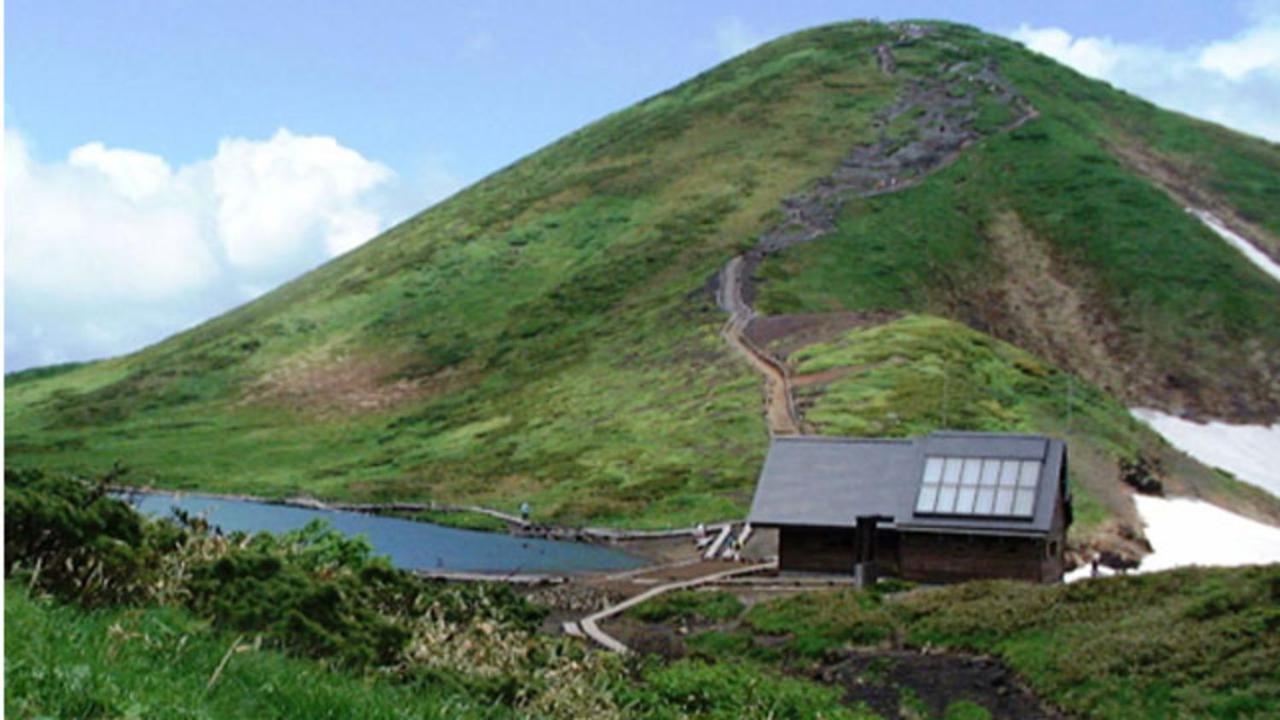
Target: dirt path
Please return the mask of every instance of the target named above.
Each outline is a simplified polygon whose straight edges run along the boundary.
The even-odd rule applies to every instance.
[[[746,265],[743,255],[731,259],[720,271],[717,298],[718,305],[731,315],[720,332],[732,348],[748,360],[765,379],[765,414],[767,426],[771,435],[792,435],[800,433],[801,427],[796,411],[789,378],[789,371],[786,365],[749,339],[746,333],[747,328],[756,313],[742,296],[743,273]]]

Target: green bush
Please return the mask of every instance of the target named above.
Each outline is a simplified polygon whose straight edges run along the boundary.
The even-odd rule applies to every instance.
[[[841,702],[841,690],[801,679],[783,676],[751,663],[710,663],[700,660],[682,660],[668,665],[650,664],[642,672],[640,685],[625,689],[622,693],[625,704],[636,710],[635,714],[656,717],[694,717],[710,719],[769,718],[777,720],[852,720],[875,717],[866,710],[846,708]]]
[[[323,658],[355,668],[396,665],[415,619],[430,610],[452,624],[488,619],[526,632],[536,626],[546,612],[521,599],[509,586],[455,586],[429,582],[393,568],[384,558],[374,557],[366,540],[342,535],[318,521],[279,536],[234,534],[224,540],[210,536],[205,524],[179,516],[179,523],[143,518],[125,503],[108,495],[107,486],[123,473],[119,468],[95,482],[30,470],[6,471],[6,574],[61,599],[92,606],[165,600],[182,603],[220,628],[258,634],[275,645],[304,656]]]
[[[146,600],[160,553],[176,546],[183,534],[174,526],[148,524],[126,504],[108,495],[108,484],[117,480],[124,472],[119,466],[97,481],[49,476],[37,469],[5,470],[5,577],[19,573],[25,582],[66,600],[73,600],[86,606]]]
[[[752,607],[744,616],[748,625],[762,634],[790,636],[785,650],[802,657],[817,658],[836,648],[846,645],[874,645],[888,640],[894,633],[894,624],[891,612],[878,592],[844,591],[830,594],[803,594]]]
[[[331,657],[343,663],[356,666],[393,664],[410,633],[379,610],[384,606],[411,607],[415,591],[404,575],[374,564],[359,568],[336,566],[324,573],[311,573],[304,562],[288,562],[283,556],[260,544],[227,555],[193,570],[189,586],[191,597],[189,604],[195,612],[211,618],[218,627],[265,634],[296,653],[316,657]]]
[[[629,614],[633,617],[648,622],[665,622],[673,620],[724,621],[737,617],[744,608],[743,603],[733,594],[721,591],[710,592],[689,590],[684,590],[665,594],[634,607]]]

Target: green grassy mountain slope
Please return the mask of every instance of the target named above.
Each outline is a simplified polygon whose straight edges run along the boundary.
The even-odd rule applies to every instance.
[[[1269,251],[1280,249],[1280,207],[1267,201],[1280,175],[1280,148],[1164,111],[1068,71],[1006,40],[952,24],[891,25],[855,21],[783,37],[568,136],[387,232],[381,237],[247,305],[128,357],[6,377],[6,449],[11,463],[89,471],[123,460],[136,482],[273,495],[458,500],[512,507],[528,499],[542,518],[646,526],[680,524],[743,513],[767,444],[759,379],[717,334],[725,318],[714,301],[717,272],[735,254],[755,253],[749,296],[779,329],[770,340],[786,355],[909,311],[958,320],[922,331],[999,337],[1025,350],[999,370],[1034,366],[1058,384],[1008,390],[1034,412],[1011,413],[977,393],[959,397],[944,415],[927,387],[886,425],[852,398],[875,385],[855,369],[806,390],[816,430],[900,433],[948,426],[1071,431],[1076,480],[1095,501],[1098,528],[1126,513],[1118,467],[1142,459],[1156,461],[1171,484],[1215,497],[1249,497],[1242,505],[1255,516],[1280,519],[1277,504],[1172,454],[1124,413],[1121,401],[1249,419],[1280,415],[1280,289],[1178,206],[1197,201]],[[1069,384],[1106,419],[1068,424],[1054,390]],[[930,354],[911,344],[893,359],[898,371],[932,372]],[[803,200],[817,226],[792,227],[798,196]],[[762,252],[760,238],[791,238]]]

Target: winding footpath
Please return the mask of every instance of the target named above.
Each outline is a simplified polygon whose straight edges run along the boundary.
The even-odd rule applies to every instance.
[[[746,263],[743,255],[734,257],[720,270],[716,304],[731,315],[721,330],[721,334],[731,347],[750,362],[765,379],[765,412],[767,427],[771,435],[793,435],[802,432],[792,393],[789,368],[781,361],[760,347],[749,338],[746,331],[755,314],[754,310],[743,298],[742,289]]]
[[[759,237],[754,248],[729,260],[717,274],[716,302],[729,316],[720,333],[732,349],[747,360],[764,380],[766,426],[771,436],[800,434],[808,429],[796,407],[789,365],[752,341],[747,331],[756,315],[750,301],[753,272],[767,256],[828,235],[836,230],[838,214],[846,199],[895,193],[914,187],[935,172],[952,164],[968,146],[989,134],[977,129],[976,93],[984,93],[1017,113],[1010,122],[992,132],[1009,132],[1040,116],[1036,109],[1000,75],[996,62],[990,58],[979,61],[962,61],[946,67],[939,77],[913,80],[905,83],[897,100],[877,119],[879,137],[873,142],[855,146],[830,175],[782,201],[782,221]],[[891,44],[878,45],[873,51],[879,69],[886,75],[895,75],[896,67]],[[895,120],[904,116],[913,117],[913,131],[900,137],[890,137],[889,129]],[[928,33],[924,27],[903,24],[901,42],[910,42]]]

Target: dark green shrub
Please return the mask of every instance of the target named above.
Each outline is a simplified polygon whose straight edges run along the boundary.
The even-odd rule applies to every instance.
[[[724,621],[737,617],[744,610],[744,604],[735,596],[723,591],[707,592],[684,590],[665,594],[641,604],[632,609],[630,613],[633,617],[648,622],[665,622],[673,620]]]
[[[156,573],[158,554],[176,546],[183,534],[173,525],[147,523],[125,503],[108,495],[108,487],[125,473],[119,466],[96,481],[48,475],[37,469],[5,469],[5,576],[20,573],[25,582],[64,599],[90,606],[146,600],[148,579]]]

